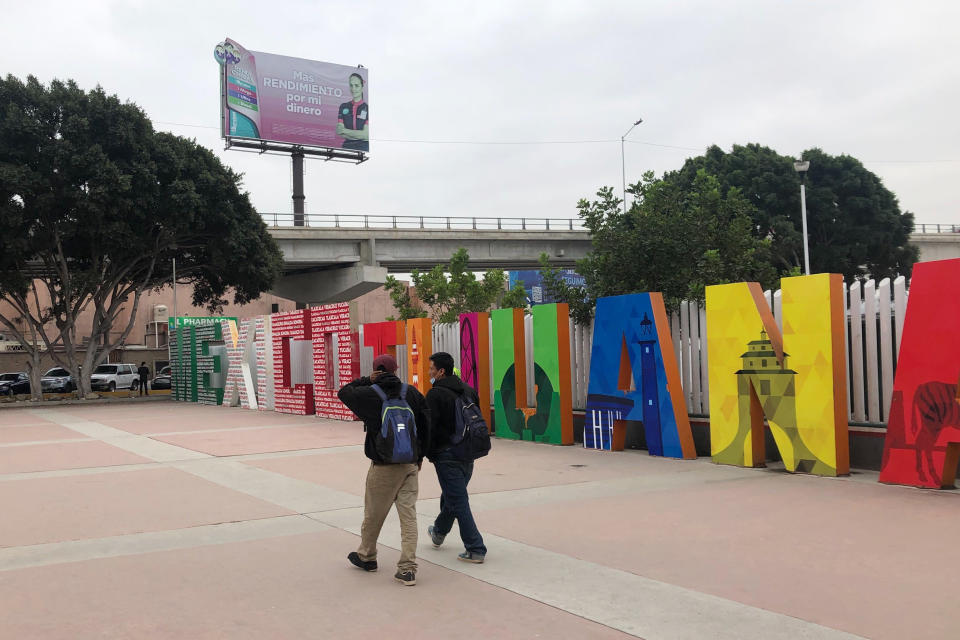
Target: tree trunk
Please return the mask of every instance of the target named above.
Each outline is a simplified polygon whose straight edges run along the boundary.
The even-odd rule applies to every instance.
[[[87,345],[82,364],[82,369],[88,373],[84,378],[82,386],[84,397],[92,393],[90,378],[90,374],[104,360],[108,358],[109,353],[105,354],[106,357],[97,362],[98,356],[101,350],[99,345],[95,345],[92,339]]]
[[[30,383],[31,401],[42,401],[43,397],[41,377],[44,373],[41,366],[41,356],[39,348],[35,348],[30,353],[30,360],[27,364],[28,374]]]
[[[31,401],[42,401],[43,397],[42,384],[41,380],[43,372],[41,369],[41,355],[39,346],[37,340],[37,331],[31,322],[30,326],[33,345],[29,350],[30,360],[28,363],[28,375],[30,379]]]

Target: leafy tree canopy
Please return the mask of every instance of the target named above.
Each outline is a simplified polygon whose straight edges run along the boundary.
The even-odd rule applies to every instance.
[[[621,200],[614,196],[612,188],[602,187],[594,201],[581,200],[578,205],[579,214],[592,237],[592,250],[577,265],[577,270],[585,279],[585,288],[573,287],[564,283],[545,255],[541,256],[545,287],[556,299],[569,303],[574,319],[580,323],[590,322],[596,298],[655,290],[663,293],[667,306],[677,306],[682,299],[703,300],[705,285],[751,280],[772,287],[778,276],[770,257],[771,240],[756,237],[751,233],[753,207],[738,189],[723,190],[716,178],[700,170],[689,189],[681,189],[678,183],[655,179],[650,172],[632,190],[638,198],[624,214]]]
[[[224,305],[229,290],[240,305],[256,298],[273,284],[282,263],[282,255],[245,193],[240,192],[241,176],[223,165],[209,150],[176,135],[155,132],[143,110],[98,88],[87,93],[71,81],[55,81],[45,86],[32,76],[25,83],[9,75],[0,81],[0,229],[0,295],[15,308],[14,318],[0,315],[0,320],[29,350],[37,346],[28,334],[39,335],[63,367],[69,368],[86,392],[89,381],[78,375],[81,363],[84,371],[92,371],[130,332],[142,292],[165,286],[172,278],[172,259],[176,257],[178,281],[194,285],[194,303],[215,311]],[[77,327],[77,316],[90,306],[95,312],[92,327]],[[115,326],[123,305],[132,304],[130,319],[124,326]],[[90,345],[80,363],[78,348],[88,337]],[[29,331],[16,328],[17,318],[27,318]],[[50,302],[41,308],[38,288]]]
[[[843,274],[847,279],[868,274],[875,278],[909,274],[918,256],[917,248],[907,244],[914,224],[914,214],[901,211],[895,195],[883,185],[880,178],[865,168],[857,159],[846,155],[832,156],[817,148],[802,152],[802,158],[811,162],[805,179],[811,273],[826,272]],[[794,169],[794,159],[758,144],[737,145],[728,153],[716,146],[709,147],[704,155],[687,160],[681,169],[664,174],[663,180],[685,192],[691,190],[701,170],[716,177],[722,193],[736,187],[753,207],[750,213],[753,223],[752,234],[760,238],[770,238],[772,259],[781,271],[803,266],[803,246],[800,192],[801,176]]]

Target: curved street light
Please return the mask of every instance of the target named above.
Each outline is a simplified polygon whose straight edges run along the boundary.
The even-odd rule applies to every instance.
[[[805,176],[810,166],[810,162],[801,160],[794,163],[794,168],[800,174],[801,180],[801,201],[802,227],[804,247],[804,255],[805,275],[810,275],[808,240],[807,221],[805,198]]]
[[[621,151],[623,187],[623,210],[626,215],[626,196],[625,165],[625,153],[624,149],[625,139],[632,131],[635,127],[643,122],[642,118],[638,118],[633,124],[627,132],[621,136]]]

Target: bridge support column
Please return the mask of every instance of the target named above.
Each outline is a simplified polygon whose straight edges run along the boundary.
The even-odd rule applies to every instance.
[[[374,237],[370,237],[360,242],[360,249],[359,251],[361,263],[367,265],[374,267],[380,266],[379,265],[376,258],[376,240]]]

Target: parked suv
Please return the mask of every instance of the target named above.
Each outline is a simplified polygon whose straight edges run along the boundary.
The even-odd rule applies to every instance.
[[[131,364],[104,364],[97,367],[91,375],[91,389],[99,391],[114,391],[118,389],[129,389],[136,390],[139,385],[139,377],[135,366]]]

